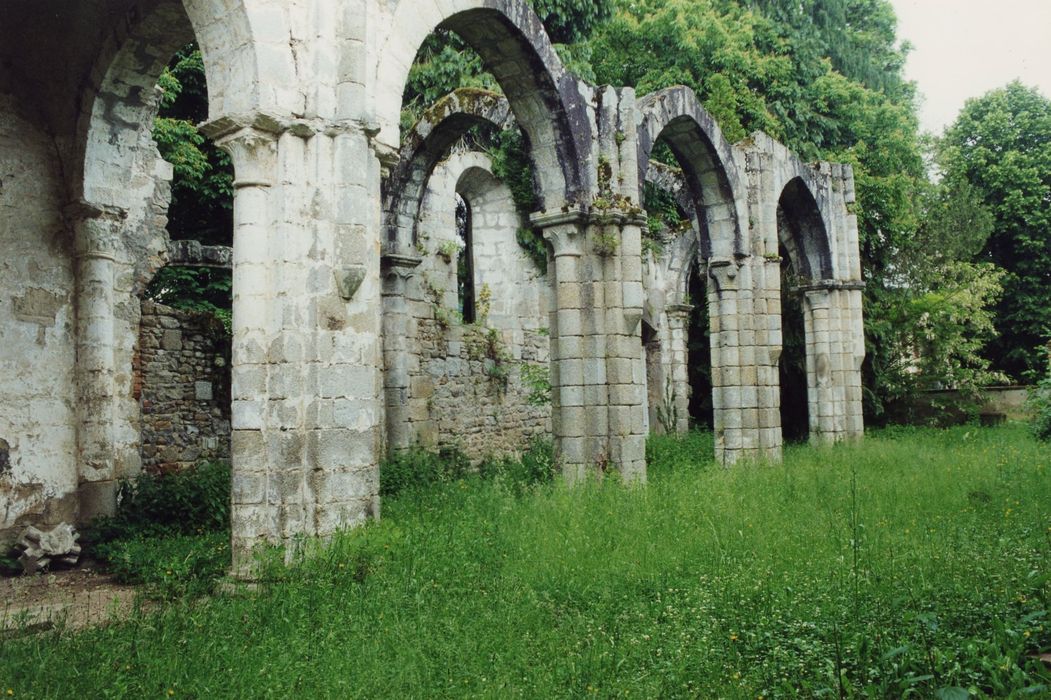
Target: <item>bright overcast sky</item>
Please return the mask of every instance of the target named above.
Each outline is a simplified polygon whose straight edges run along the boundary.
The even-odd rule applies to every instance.
[[[1045,96],[1051,97],[1051,0],[892,0],[899,21],[898,37],[913,44],[906,69],[907,77],[917,82],[921,97],[921,125],[924,130],[939,133],[953,122],[967,99],[1004,85],[1017,78],[1027,85],[1038,87]]]

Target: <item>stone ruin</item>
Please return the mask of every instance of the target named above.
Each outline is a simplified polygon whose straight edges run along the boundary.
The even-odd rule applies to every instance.
[[[631,89],[589,85],[565,70],[535,14],[520,0],[44,0],[7,6],[0,47],[0,238],[7,254],[0,264],[0,342],[4,372],[0,390],[0,538],[113,512],[118,480],[163,463],[178,466],[212,452],[232,459],[234,569],[244,569],[253,544],[328,534],[379,515],[379,463],[386,451],[458,441],[469,452],[519,449],[536,434],[552,434],[561,469],[570,481],[596,470],[618,470],[628,481],[646,479],[644,441],[651,429],[686,430],[689,410],[688,341],[691,305],[706,304],[710,318],[711,381],[717,458],[725,463],[780,456],[781,250],[800,278],[805,322],[808,414],[811,440],[834,441],[861,436],[862,289],[852,169],[835,163],[807,164],[762,132],[731,145],[689,88],[673,88],[640,97]],[[169,240],[165,227],[173,168],[160,158],[151,136],[160,73],[176,50],[195,39],[203,49],[211,115],[203,128],[233,159],[235,237],[232,251]],[[142,369],[160,350],[213,342],[185,325],[194,322],[141,302],[146,283],[167,263],[230,266],[234,284],[229,386],[220,390],[213,345],[174,363],[155,386]],[[455,32],[478,52],[504,94],[457,93],[436,104],[404,139],[398,126],[404,84],[418,47],[436,27]],[[522,218],[485,154],[457,146],[473,124],[510,128],[526,136],[535,174],[538,209]],[[643,249],[642,188],[647,181],[673,194],[692,225],[669,236],[659,257]],[[469,246],[478,323],[459,323],[455,255]],[[547,242],[546,274],[515,245],[515,231],[528,226]],[[548,372],[551,403],[533,401],[528,376]],[[469,240],[456,241],[457,196],[472,222]],[[149,391],[169,396],[171,419],[157,421]],[[677,169],[650,160],[658,140],[671,147]],[[704,299],[686,295],[691,274],[705,281]]]

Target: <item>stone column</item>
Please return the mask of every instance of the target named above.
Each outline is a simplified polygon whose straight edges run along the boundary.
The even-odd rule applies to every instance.
[[[864,339],[861,312],[862,282],[829,282],[803,288],[807,346],[807,366],[811,437],[813,442],[833,442],[864,436],[861,365],[864,358]]]
[[[711,343],[713,398],[716,459],[725,464],[732,464],[742,458],[757,456],[759,448],[759,416],[758,389],[755,382],[756,368],[754,347],[742,347],[742,339],[753,337],[752,314],[751,276],[747,261],[725,258],[712,258],[709,264],[709,303],[711,311]]]
[[[261,541],[283,545],[291,555],[304,537],[326,536],[379,514],[378,473],[383,421],[382,388],[381,306],[379,272],[379,164],[366,133],[352,124],[331,125],[311,122],[284,122],[257,115],[246,121],[220,120],[209,126],[218,143],[231,153],[236,172],[233,265],[232,459],[233,465],[232,522],[235,575],[251,575],[251,549]]]
[[[418,355],[414,350],[416,339],[414,323],[407,298],[407,283],[415,273],[415,269],[421,262],[420,258],[394,254],[383,255],[383,338],[385,373],[384,380],[386,423],[386,452],[391,453],[408,449],[413,446],[414,438],[411,422],[410,409],[412,364],[414,359],[418,365]]]
[[[765,458],[776,461],[781,459],[783,439],[780,409],[780,362],[782,350],[781,281],[781,260],[779,256],[771,255],[757,261],[755,309],[754,316],[756,329],[755,340],[759,418],[759,451]]]
[[[115,275],[125,213],[121,210],[80,203],[69,213],[75,229],[77,343],[76,384],[79,520],[84,523],[99,515],[112,515],[115,509],[117,480],[125,475],[118,472],[115,438],[116,425],[115,348]]]
[[[589,231],[590,235],[601,231],[601,243],[606,252],[598,257],[592,252],[591,261],[601,278],[604,289],[605,310],[604,327],[596,330],[605,337],[596,339],[596,348],[605,340],[606,374],[609,400],[607,456],[612,466],[616,467],[626,481],[646,481],[645,444],[647,436],[647,391],[645,359],[640,351],[643,304],[641,232],[645,221],[637,217],[619,213],[601,215]],[[593,434],[600,441],[603,432],[600,425]]]
[[[231,155],[235,167],[234,196],[234,229],[232,259],[231,460],[233,473],[231,503],[233,573],[249,576],[251,567],[251,549],[262,540],[278,541],[278,511],[282,503],[282,494],[278,493],[279,467],[273,460],[277,446],[268,428],[271,417],[268,402],[270,371],[268,351],[272,336],[271,303],[274,296],[271,245],[275,224],[271,201],[277,163],[277,135],[254,128],[245,128],[218,139],[218,144]],[[303,434],[290,431],[293,440],[303,440]]]
[[[864,435],[863,394],[862,366],[866,353],[863,314],[863,282],[847,283],[846,302],[849,313],[849,320],[844,330],[849,339],[849,358],[849,371],[847,379],[847,437],[851,439],[861,439]]]
[[[682,434],[689,431],[689,403],[691,396],[688,361],[689,328],[693,305],[670,305],[666,310],[668,329],[669,346],[664,349],[668,359],[669,381],[671,392],[670,402],[675,414],[675,432]]]
[[[835,420],[836,412],[835,387],[833,374],[832,323],[833,310],[829,290],[824,287],[810,287],[804,291],[804,313],[806,344],[806,358],[808,393],[808,405],[811,443],[835,442],[836,438]]]
[[[552,251],[552,264],[549,270],[554,290],[551,330],[551,378],[553,390],[552,422],[558,458],[568,481],[579,481],[591,468],[600,474],[615,467],[626,481],[645,480],[646,370],[641,348],[642,289],[641,276],[641,223],[619,214],[594,217],[578,209],[552,215],[534,215],[532,224],[543,231]]]
[[[584,235],[581,214],[574,212],[566,215],[534,216],[533,224],[542,230],[551,250],[549,270],[553,292],[552,324],[550,328],[551,346],[552,423],[556,456],[566,479],[571,482],[583,479],[589,466],[594,464],[587,445],[588,412],[585,407],[585,364],[587,368],[591,417],[595,417],[597,406],[604,411],[608,400],[604,394],[605,366],[594,357],[585,358],[585,340],[593,342],[594,338],[586,331],[584,324],[585,303],[582,264]]]

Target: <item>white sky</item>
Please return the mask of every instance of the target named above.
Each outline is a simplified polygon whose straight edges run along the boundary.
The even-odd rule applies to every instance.
[[[1045,96],[1051,97],[1051,0],[892,0],[898,19],[898,37],[913,44],[906,68],[906,77],[917,82],[921,98],[921,128],[938,134],[955,119],[967,99],[980,96],[1017,78],[1027,85],[1038,87]]]

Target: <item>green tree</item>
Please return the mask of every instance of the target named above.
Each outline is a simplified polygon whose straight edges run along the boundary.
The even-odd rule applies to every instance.
[[[781,140],[807,160],[826,159],[849,163],[854,167],[858,197],[857,208],[866,292],[868,358],[865,369],[869,416],[878,415],[893,388],[906,382],[898,353],[911,333],[885,321],[888,311],[906,304],[913,291],[901,283],[898,261],[916,235],[922,211],[916,194],[927,186],[912,87],[903,77],[904,50],[896,44],[894,13],[886,0],[621,0],[612,18],[597,28],[590,40],[594,71],[600,82],[635,86],[640,94],[681,83],[692,88],[732,141],[760,129]]]
[[[169,211],[168,232],[174,240],[191,239],[214,245],[231,245],[233,226],[232,204],[233,196],[233,170],[229,155],[206,139],[196,126],[208,119],[208,98],[202,54],[195,44],[191,44],[180,50],[162,74],[159,83],[162,93],[160,110],[155,122],[153,135],[162,156],[173,165],[172,201]]]
[[[168,213],[168,233],[173,240],[196,240],[209,245],[232,245],[233,229],[233,168],[228,155],[213,144],[200,132],[197,125],[208,118],[207,87],[202,56],[196,45],[191,44],[178,51],[158,81],[162,92],[160,111],[154,125],[153,135],[160,155],[173,165],[172,197]],[[145,295],[154,300],[178,308],[213,313],[229,327],[232,281],[229,271],[206,268],[166,268],[161,269],[150,284]]]
[[[967,102],[954,124],[947,129],[940,144],[939,163],[948,182],[968,184],[994,216],[993,230],[978,257],[1005,270],[1003,297],[997,306],[995,324],[999,334],[984,350],[995,366],[1017,379],[1037,376],[1043,369],[1044,356],[1043,345],[1051,334],[1051,102],[1036,90],[1015,82]]]

